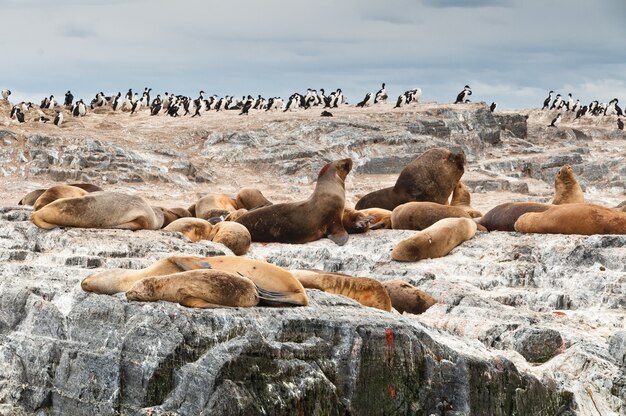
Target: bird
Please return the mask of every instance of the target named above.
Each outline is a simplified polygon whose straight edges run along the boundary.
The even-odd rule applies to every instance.
[[[59,111],[58,111],[54,119],[54,123],[55,125],[60,127],[63,122],[64,118],[63,112]]]
[[[7,100],[9,99],[7,98],[11,95],[11,91],[8,89],[3,89],[1,93],[2,97],[2,99]]]
[[[86,112],[86,106],[81,98],[80,100],[76,102],[72,111],[72,116],[77,117],[81,116],[85,116]]]
[[[69,108],[70,107],[72,106],[74,97],[70,91],[68,90],[66,94],[65,92],[64,106]]]
[[[557,127],[561,120],[561,113],[559,113],[552,121],[550,125],[547,127]]]
[[[407,94],[405,93],[399,96],[394,107],[395,108],[400,108],[406,103],[407,99]]]
[[[549,95],[544,101],[542,110],[544,110],[549,109],[550,103],[552,100],[552,95],[554,92],[555,91],[551,90],[549,91]]]
[[[493,113],[495,110],[497,106],[497,103],[496,102],[492,102],[490,106],[490,111]]]
[[[624,130],[624,123],[623,121],[619,116],[617,120],[618,129],[620,130]]]
[[[581,100],[577,99],[573,106],[571,110],[573,113],[577,113],[580,108],[580,101]]]
[[[385,85],[387,84],[383,83],[382,82],[382,86],[380,90],[376,93],[374,101],[375,104],[381,102],[386,102],[388,96],[386,92]]]
[[[588,106],[586,105],[576,111],[576,115],[575,120],[576,120],[580,118],[586,114],[588,110]]]
[[[372,93],[370,92],[368,92],[365,97],[362,101],[356,104],[356,107],[362,107],[360,108],[366,107],[371,105],[372,101]]]
[[[567,111],[569,111],[573,108],[574,102],[573,98],[571,93],[569,93],[567,102],[565,102],[565,105],[567,109]]]
[[[249,96],[242,109],[239,115],[244,115],[242,114],[248,115],[248,112],[253,105],[255,101],[251,96]]]
[[[322,110],[321,117],[333,117],[333,114],[331,112],[324,110],[323,112]]]
[[[562,101],[563,102],[560,94],[557,94],[555,100],[554,100],[550,109],[551,110],[557,108],[555,109],[560,109],[562,105]]]
[[[458,94],[456,99],[455,104],[467,102],[468,98],[466,98],[473,94],[469,85],[465,85],[464,89]]]
[[[50,121],[50,119],[44,116],[40,116],[39,120],[40,122],[45,124],[46,123],[49,121]]]
[[[22,113],[20,108],[19,107],[15,107],[15,116],[19,123],[24,123],[25,121],[24,113]]]

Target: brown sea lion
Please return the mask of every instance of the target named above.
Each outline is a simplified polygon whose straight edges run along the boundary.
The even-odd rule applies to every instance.
[[[463,207],[446,205],[430,202],[409,202],[396,207],[391,214],[391,223],[393,229],[415,230],[422,230],[432,225],[438,221],[445,218],[472,218]]]
[[[223,221],[214,225],[209,235],[209,239],[214,242],[223,244],[231,250],[237,256],[243,255],[247,253],[251,244],[251,235],[244,225],[231,221]]]
[[[369,193],[361,198],[356,205],[357,210],[376,207],[391,210],[404,203],[414,201],[427,201],[442,204],[446,204],[450,195],[463,174],[465,158],[462,153],[454,153],[447,149],[435,148],[427,151],[415,159],[402,170],[394,186]]]
[[[39,196],[33,205],[33,210],[36,211],[42,208],[52,202],[62,198],[81,197],[90,193],[81,188],[73,186],[67,185],[58,185],[47,189],[46,191]]]
[[[241,189],[237,194],[235,198],[238,208],[244,208],[248,210],[251,210],[262,207],[272,205],[272,202],[265,197],[259,189],[246,187]]]
[[[437,300],[427,293],[408,283],[399,279],[396,279],[382,282],[382,284],[388,292],[391,299],[392,306],[401,314],[405,312],[416,314],[420,314],[424,312],[433,305],[437,303]]]
[[[107,192],[103,191],[91,193],[81,197],[59,199],[32,213],[31,221],[40,228],[51,229],[57,226],[65,226],[87,228],[111,228],[137,230],[142,229],[160,229],[163,222],[163,214],[159,209],[151,207],[144,199],[138,196],[114,192]]]
[[[148,277],[161,276],[190,270],[207,269],[222,270],[249,278],[257,286],[260,296],[266,303],[275,304],[308,305],[308,298],[303,286],[291,273],[284,269],[266,262],[239,257],[227,256],[205,257],[181,256],[172,256],[160,260],[145,269],[136,270],[124,269],[115,269],[107,270],[88,276],[80,283],[83,290],[102,294],[112,294],[128,291],[135,283]]]
[[[374,279],[365,277],[356,277],[343,274],[311,270],[294,270],[290,272],[295,275],[305,288],[321,290],[330,293],[337,294],[351,298],[363,305],[387,311],[391,311],[391,300],[388,293],[381,283]]]
[[[526,233],[571,234],[591,235],[598,234],[626,234],[626,213],[610,208],[594,204],[580,203],[570,203],[572,204],[555,205],[543,212],[537,213],[527,213],[519,217],[514,226],[515,231]]]
[[[128,300],[145,301],[157,301],[161,300],[175,302],[187,307],[204,308],[233,307],[250,307],[255,306],[260,302],[255,285],[250,279],[228,272],[217,270],[192,270],[161,276],[149,277],[135,283],[130,290],[125,293]]]
[[[338,245],[344,245],[348,240],[348,234],[342,225],[342,218],[345,202],[345,194],[344,181],[352,166],[352,159],[342,159],[325,165],[320,171],[314,192],[306,201],[276,204],[251,211],[238,218],[237,222],[243,224],[250,232],[253,241],[262,242],[305,243],[319,239],[326,236]]]
[[[370,224],[370,229],[380,229],[378,228],[387,229],[392,229],[391,221],[391,217],[392,211],[380,208],[367,208],[369,209],[360,210],[359,212],[371,218],[369,222]]]
[[[237,202],[228,195],[224,194],[211,193],[204,196],[195,203],[195,216],[198,218],[208,219],[214,217],[218,217],[224,215],[228,215],[229,212],[234,211],[238,209]]]
[[[463,242],[472,238],[475,234],[477,227],[475,222],[468,218],[445,218],[408,238],[401,241],[393,248],[391,256],[394,260],[401,261],[417,261],[429,258],[436,258],[445,256],[453,249]]]
[[[21,199],[18,203],[18,205],[34,205],[35,202],[48,188],[44,189],[38,189],[30,192]],[[66,185],[73,186],[81,188],[88,192],[93,192],[102,191],[103,189],[98,186],[92,184],[86,183],[72,183]]]
[[[366,215],[359,211],[351,208],[345,207],[342,217],[342,222],[345,229],[349,234],[360,233],[364,233],[370,229],[370,222],[374,217]]]
[[[165,227],[174,221],[181,218],[193,217],[187,209],[178,207],[176,208],[171,208],[157,207],[160,208],[164,216],[164,221],[162,227]]]
[[[479,220],[479,224],[483,226],[489,231],[515,231],[514,226],[515,223],[520,216],[528,212],[542,212],[550,208],[553,205],[533,202],[510,202],[508,203],[500,204],[489,211]]]
[[[248,212],[248,210],[244,208],[240,208],[240,209],[231,212],[227,215],[224,217],[224,221],[235,221],[240,217],[246,213]]]
[[[459,181],[455,187],[453,191],[451,200],[449,205],[459,207],[463,209],[473,218],[477,218],[482,216],[482,213],[475,209],[471,207],[471,195],[469,189],[463,182]]]
[[[190,217],[183,218],[180,218],[173,221],[163,228],[164,231],[179,232],[183,234],[193,242],[196,242],[202,240],[211,240],[210,236],[213,225],[206,220],[200,218]]]
[[[559,171],[555,177],[555,195],[552,204],[556,205],[572,203],[584,203],[584,195],[581,187],[576,178],[574,171],[570,165],[564,165]]]

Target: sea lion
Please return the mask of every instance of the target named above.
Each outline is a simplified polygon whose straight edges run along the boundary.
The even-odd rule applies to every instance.
[[[130,290],[125,293],[128,300],[145,301],[156,301],[160,300],[176,302],[183,306],[200,308],[235,307],[250,307],[255,306],[260,302],[256,287],[250,279],[231,273],[219,270],[192,270],[161,276],[149,277],[135,283]]]
[[[446,205],[430,202],[409,202],[396,207],[391,214],[391,224],[393,229],[416,230],[422,230],[432,225],[438,221],[445,218],[472,218],[463,207]]]
[[[463,174],[465,158],[462,153],[454,153],[447,149],[441,148],[435,148],[427,151],[408,164],[401,172],[394,186],[372,192],[362,197],[357,203],[355,208],[359,210],[376,207],[391,210],[404,203],[414,201],[425,201],[446,204],[450,195]]]
[[[240,208],[240,209],[231,212],[227,215],[224,217],[224,221],[235,221],[240,217],[246,213],[248,212],[248,210],[244,208]]]
[[[381,283],[374,279],[365,277],[356,277],[338,273],[310,270],[293,270],[292,272],[305,288],[321,290],[330,293],[337,294],[351,298],[363,305],[387,311],[391,311],[391,300],[388,293]]]
[[[626,212],[626,200],[618,204],[614,209],[618,211]]]
[[[473,218],[477,218],[482,216],[482,213],[478,211],[471,207],[471,195],[469,189],[463,182],[459,181],[455,187],[453,191],[451,200],[449,205],[459,207],[463,209]]]
[[[178,207],[171,208],[157,207],[163,212],[164,219],[162,227],[166,227],[167,226],[174,221],[181,218],[193,217],[191,213],[187,209]]]
[[[265,197],[259,189],[246,187],[241,189],[237,194],[235,198],[236,203],[238,208],[244,208],[248,210],[251,210],[262,207],[272,205],[272,202]]]
[[[251,244],[251,235],[245,226],[236,222],[230,221],[224,221],[213,225],[209,235],[209,239],[216,243],[220,243],[226,246],[237,256],[243,255],[247,253]]]
[[[21,199],[18,203],[18,205],[34,205],[35,202],[48,188],[44,189],[38,189],[30,192]],[[98,186],[92,184],[86,183],[72,183],[66,185],[78,187],[88,192],[93,192],[102,191],[103,189]]]
[[[58,185],[49,188],[43,193],[37,199],[33,205],[33,210],[36,211],[42,208],[52,202],[62,198],[81,197],[88,194],[89,192],[81,188],[69,185]]]
[[[308,298],[303,286],[291,273],[284,269],[263,261],[230,256],[203,257],[181,256],[172,256],[160,260],[148,267],[140,270],[118,269],[107,270],[87,276],[81,283],[82,290],[103,294],[112,294],[129,291],[135,283],[148,277],[161,276],[190,270],[207,269],[213,269],[225,271],[246,277],[253,281],[265,303],[274,304],[308,305]]]
[[[392,305],[400,314],[406,312],[414,314],[420,314],[424,312],[433,305],[437,303],[437,300],[427,293],[408,283],[399,279],[396,279],[382,282],[390,297]]]
[[[137,230],[142,229],[160,229],[163,222],[163,215],[160,209],[151,207],[144,199],[138,196],[114,192],[101,191],[92,193],[79,197],[59,199],[32,213],[31,221],[40,228],[51,229],[57,226],[64,226],[88,228],[111,228]]]
[[[173,221],[163,228],[164,231],[179,232],[183,234],[193,242],[196,242],[202,240],[211,240],[210,236],[213,225],[206,220],[200,218],[190,217],[183,218],[180,218]]]
[[[345,207],[342,217],[342,222],[345,229],[349,234],[360,233],[364,233],[370,229],[370,222],[373,218],[373,216],[369,216],[364,214],[360,211],[351,208]]]
[[[541,213],[527,213],[519,217],[514,226],[515,231],[526,233],[571,234],[591,235],[598,234],[626,234],[626,213],[610,208],[594,204],[580,203],[569,203],[571,204],[555,205]]]
[[[550,208],[553,205],[533,202],[510,202],[508,203],[500,204],[489,211],[477,222],[489,231],[515,231],[514,226],[515,223],[520,216],[528,212],[542,212]]]
[[[445,256],[453,249],[463,242],[472,238],[475,234],[477,227],[475,222],[468,218],[445,218],[408,238],[401,241],[393,248],[391,255],[394,260],[401,261],[417,261],[429,258],[436,258]]]
[[[570,165],[564,165],[559,171],[555,177],[555,195],[552,204],[556,205],[572,203],[584,203],[584,195],[581,187],[576,178],[574,171]]]
[[[224,215],[228,215],[229,212],[237,210],[238,208],[236,200],[225,194],[210,193],[198,200],[195,204],[195,217],[206,219]]]
[[[326,236],[338,245],[344,245],[348,240],[348,234],[342,224],[342,218],[345,202],[345,194],[344,181],[352,166],[352,159],[343,159],[327,164],[320,170],[314,192],[307,200],[299,202],[275,204],[250,211],[235,221],[244,225],[250,232],[253,241],[262,242],[305,243],[316,240]]]
[[[391,221],[391,217],[392,211],[380,208],[367,208],[369,209],[360,210],[359,212],[371,218],[369,222],[370,226],[368,227],[373,230],[381,228],[386,229],[392,229]]]

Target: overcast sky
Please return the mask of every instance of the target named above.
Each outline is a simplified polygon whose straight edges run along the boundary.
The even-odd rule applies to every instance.
[[[424,101],[452,102],[466,83],[473,87],[472,101],[497,101],[501,108],[539,107],[551,88],[565,96],[570,92],[584,103],[597,99],[605,102],[615,97],[626,104],[626,0],[312,0],[305,2],[290,0],[239,0],[235,1],[173,0],[0,0],[0,87],[13,90],[12,101],[27,100],[39,101],[50,93],[61,99],[69,88],[77,98],[91,99],[99,90],[108,94],[132,88],[140,93],[148,85],[154,93],[171,92],[195,97],[201,88],[209,94],[287,96],[296,91],[305,92],[307,88],[342,89],[352,104],[361,100],[367,91],[376,92],[384,81],[392,101],[405,90],[420,86]]]

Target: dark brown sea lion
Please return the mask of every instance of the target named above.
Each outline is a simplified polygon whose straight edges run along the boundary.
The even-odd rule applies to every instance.
[[[348,240],[348,234],[341,223],[345,204],[345,194],[344,181],[352,166],[352,159],[342,159],[325,165],[320,171],[314,192],[306,201],[276,204],[251,211],[238,218],[237,222],[243,224],[250,232],[253,241],[262,242],[303,243],[314,241],[326,236],[338,245],[344,245]]]
[[[550,208],[553,205],[533,202],[510,202],[508,203],[500,204],[489,211],[479,220],[479,224],[483,226],[489,231],[515,231],[514,226],[515,223],[520,216],[528,212],[542,212]]]
[[[356,205],[357,210],[376,207],[391,210],[404,203],[414,201],[426,201],[446,204],[450,195],[463,174],[465,158],[462,153],[454,153],[447,149],[436,148],[427,151],[407,165],[402,171],[393,187],[381,189],[370,193],[361,198]]]
[[[437,303],[437,300],[427,293],[408,283],[399,279],[393,279],[395,280],[384,281],[382,284],[388,292],[391,299],[392,306],[401,314],[405,312],[416,314],[420,314],[424,312],[433,305]]]
[[[555,195],[552,204],[557,205],[571,203],[584,203],[584,194],[582,189],[576,178],[574,171],[570,165],[564,165],[559,171],[555,177]]]
[[[21,199],[18,203],[18,205],[34,205],[35,202],[48,188],[44,189],[38,189],[30,192]],[[92,184],[86,183],[72,183],[66,185],[78,187],[88,192],[93,192],[102,191],[103,189],[98,186]]]
[[[235,198],[238,208],[244,208],[248,210],[251,210],[262,207],[272,205],[272,202],[265,197],[259,189],[246,187],[241,189],[237,194]]]
[[[438,221],[445,218],[472,218],[463,207],[446,205],[430,202],[409,202],[396,207],[391,214],[391,224],[393,229],[414,230],[422,230],[432,225]]]
[[[536,213],[527,213],[519,217],[514,226],[516,231],[526,233],[571,234],[591,235],[598,234],[626,234],[626,213],[610,208],[594,204],[578,203],[570,203],[572,204],[554,205],[544,212]]]

